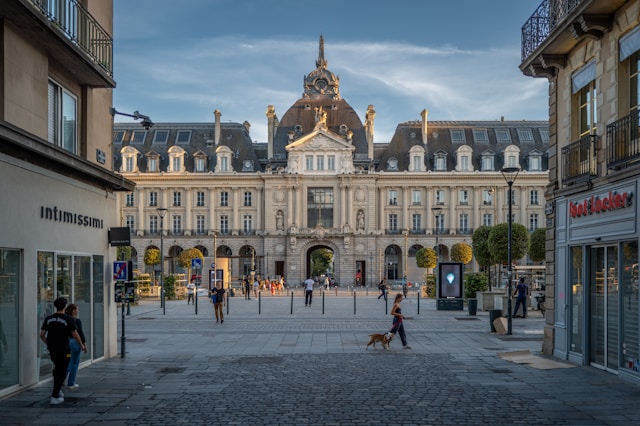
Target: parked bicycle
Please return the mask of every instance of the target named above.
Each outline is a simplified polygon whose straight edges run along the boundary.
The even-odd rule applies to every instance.
[[[538,311],[539,309],[544,317],[545,314],[546,307],[545,304],[545,300],[546,296],[543,294],[536,296],[537,305]]]

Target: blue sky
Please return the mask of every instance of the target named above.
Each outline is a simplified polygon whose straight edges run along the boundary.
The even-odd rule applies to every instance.
[[[543,0],[467,0],[447,1],[421,0],[323,0],[114,0],[114,76],[118,86],[114,91],[114,108],[128,114],[136,110],[151,117],[154,122],[213,122],[213,110],[220,109],[223,121],[250,122],[252,140],[266,142],[266,108],[273,104],[279,118],[303,94],[303,77],[315,68],[320,33],[324,36],[328,69],[340,77],[340,94],[363,119],[367,106],[373,104],[376,111],[375,142],[388,142],[398,123],[418,119],[423,108],[429,110],[429,120],[518,120],[548,120],[547,81],[523,76],[518,68],[521,58],[521,27]],[[128,118],[116,115],[117,122],[128,122]]]

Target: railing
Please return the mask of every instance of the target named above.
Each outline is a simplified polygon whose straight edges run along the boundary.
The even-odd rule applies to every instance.
[[[31,2],[75,44],[84,52],[92,58],[94,62],[110,76],[113,77],[113,40],[89,12],[76,0],[31,0]]]
[[[522,45],[521,58],[523,62],[545,41],[556,26],[560,23],[581,3],[586,0],[544,0],[522,27]],[[550,7],[553,6],[553,11]]]
[[[456,229],[456,234],[466,235],[468,234],[472,234],[474,230],[473,228],[460,228]]]
[[[409,233],[413,235],[425,235],[426,233],[426,229],[422,228],[420,229],[410,229]]]
[[[562,177],[563,183],[569,183],[578,180],[586,179],[597,175],[597,161],[596,152],[598,137],[597,135],[586,135],[577,141],[572,143],[567,146],[562,148]]]
[[[634,112],[606,126],[606,132],[607,154],[607,168],[618,168],[626,164],[639,160],[640,156],[639,123],[640,117],[638,112]]]

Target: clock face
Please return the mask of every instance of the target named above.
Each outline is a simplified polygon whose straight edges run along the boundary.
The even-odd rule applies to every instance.
[[[315,87],[318,91],[322,91],[326,89],[328,86],[328,84],[326,80],[322,79],[318,79],[315,83]]]

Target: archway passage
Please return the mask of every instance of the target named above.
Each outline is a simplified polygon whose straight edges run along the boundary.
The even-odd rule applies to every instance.
[[[322,283],[326,277],[333,278],[334,272],[334,252],[331,247],[324,245],[318,245],[309,248],[307,251],[307,263],[306,277],[311,276],[317,283]]]

